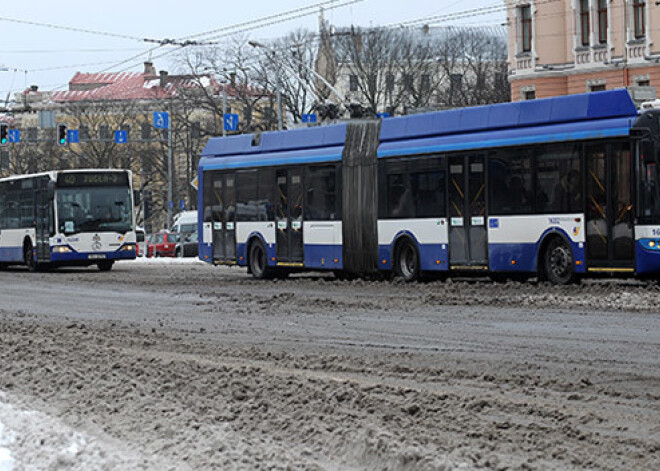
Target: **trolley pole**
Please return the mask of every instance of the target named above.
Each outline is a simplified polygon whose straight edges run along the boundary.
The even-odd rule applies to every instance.
[[[167,230],[169,230],[172,226],[173,186],[173,160],[172,137],[172,121],[170,121],[168,128],[168,196],[167,219]]]

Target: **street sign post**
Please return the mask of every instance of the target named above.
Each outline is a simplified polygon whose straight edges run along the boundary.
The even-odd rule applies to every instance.
[[[68,130],[67,133],[67,138],[69,143],[79,143],[79,130]]]
[[[155,128],[160,129],[169,129],[169,114],[166,112],[153,112],[153,124]]]
[[[123,144],[127,142],[127,140],[128,134],[126,130],[116,130],[115,132],[114,130],[115,143],[119,144]]]
[[[302,117],[302,122],[305,123],[316,123],[317,121],[317,115],[315,114],[303,114]]]
[[[238,114],[225,114],[223,119],[224,123],[224,129],[227,131],[234,131],[238,130],[239,116]]]
[[[20,143],[20,130],[16,129],[9,129],[8,134],[8,141],[11,143]]]

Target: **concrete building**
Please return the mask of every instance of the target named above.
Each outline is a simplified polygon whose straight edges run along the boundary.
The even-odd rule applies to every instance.
[[[628,87],[637,103],[655,98],[655,88],[660,86],[660,3],[655,0],[505,0],[507,4],[509,76],[513,101]]]

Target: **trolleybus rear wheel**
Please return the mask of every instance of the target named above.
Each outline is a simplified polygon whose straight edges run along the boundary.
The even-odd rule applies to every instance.
[[[400,243],[396,252],[395,261],[395,271],[397,276],[408,282],[418,279],[420,275],[420,264],[418,252],[413,242],[407,239]]]
[[[554,284],[563,285],[572,283],[575,279],[575,273],[573,267],[573,257],[571,249],[566,241],[561,238],[557,237],[550,241],[544,253],[544,267],[546,278]]]

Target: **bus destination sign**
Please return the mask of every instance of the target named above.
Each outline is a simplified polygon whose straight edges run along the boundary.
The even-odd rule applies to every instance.
[[[62,173],[58,176],[57,185],[59,187],[77,187],[100,186],[128,186],[128,177],[126,172],[96,172],[92,173],[80,172],[73,172],[71,173]]]

